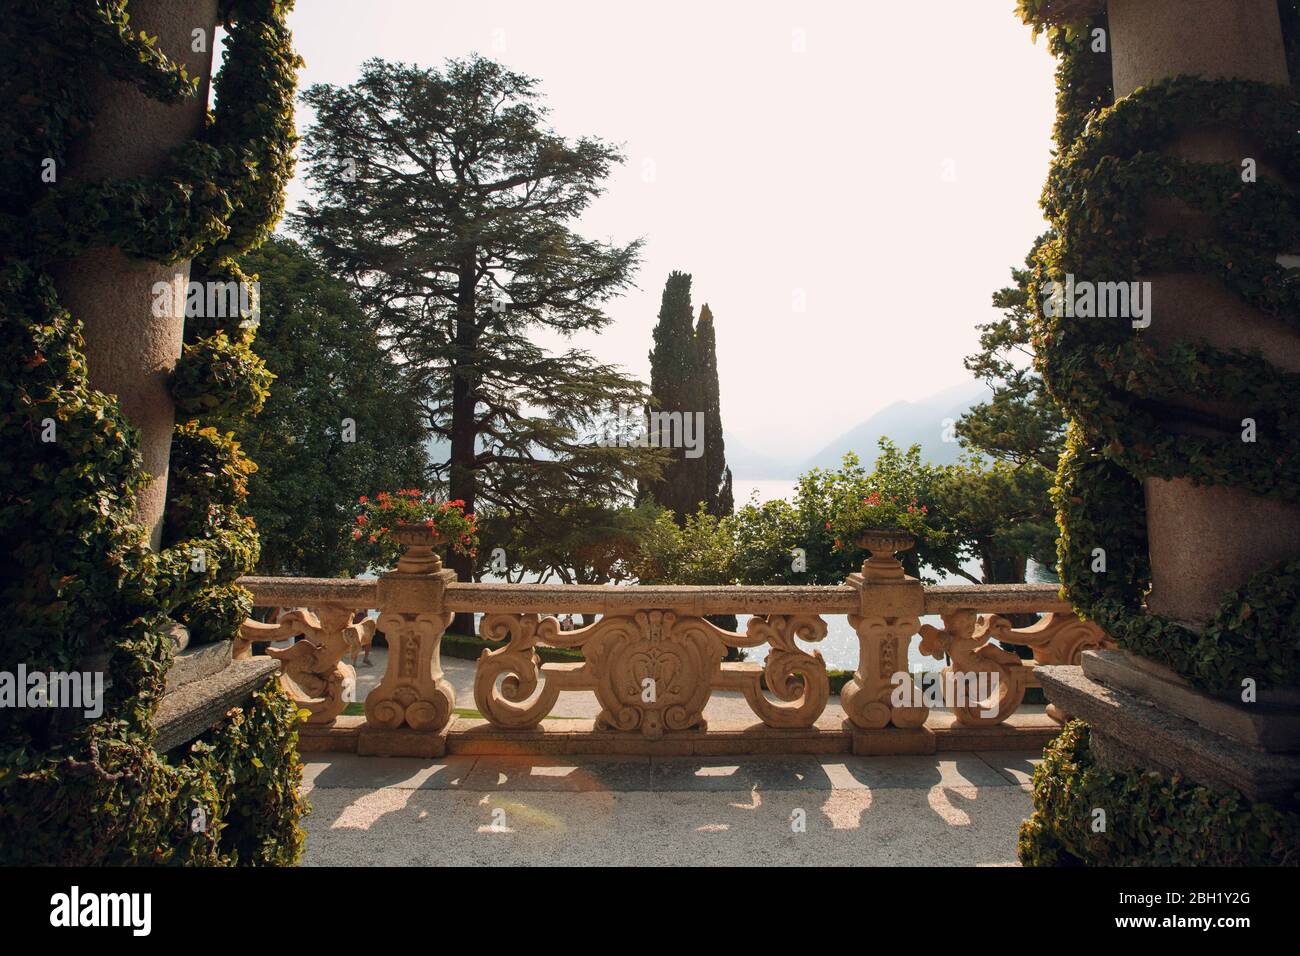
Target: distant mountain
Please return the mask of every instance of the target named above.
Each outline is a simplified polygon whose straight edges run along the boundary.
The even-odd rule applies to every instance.
[[[797,473],[804,473],[813,467],[837,469],[845,452],[854,451],[868,469],[873,465],[879,451],[878,442],[881,437],[887,437],[904,450],[913,444],[920,444],[923,458],[934,464],[949,464],[957,460],[962,448],[955,440],[948,442],[943,441],[945,422],[950,419],[954,421],[974,405],[986,400],[992,393],[983,382],[969,382],[947,389],[919,402],[897,401],[886,407],[831,442],[820,451],[797,466]]]
[[[724,429],[724,438],[726,461],[734,476],[746,480],[787,480],[793,477],[797,470],[798,464],[796,460],[780,458],[759,452],[746,445]]]

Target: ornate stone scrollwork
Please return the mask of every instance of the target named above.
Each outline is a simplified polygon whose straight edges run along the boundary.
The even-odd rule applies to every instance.
[[[480,634],[484,639],[499,640],[509,636],[508,645],[496,650],[484,650],[478,659],[474,685],[476,707],[494,726],[522,728],[536,726],[554,706],[563,682],[549,668],[546,682],[539,688],[541,669],[535,646],[540,641],[555,646],[563,646],[558,622],[553,616],[541,620],[537,614],[486,614],[480,624]]]
[[[1022,703],[1026,688],[1035,683],[1031,672],[1016,655],[991,642],[999,630],[1010,630],[1009,622],[995,615],[979,615],[970,608],[943,614],[943,630],[926,624],[920,628],[922,653],[941,660],[948,654],[952,663],[942,671],[945,693],[950,688],[957,690],[959,699],[948,701],[958,723],[970,726],[999,724],[1011,715]],[[987,696],[978,692],[987,688]]]
[[[791,728],[812,726],[824,710],[829,698],[829,680],[824,661],[819,652],[809,654],[797,646],[796,638],[811,642],[821,641],[827,634],[827,624],[818,615],[770,615],[750,617],[744,642],[728,641],[731,646],[755,646],[765,643],[771,646],[761,671],[752,664],[722,664],[722,680],[718,686],[740,690],[758,717],[768,726]],[[763,694],[759,674],[772,694],[785,703],[774,703]]]
[[[902,728],[916,728],[924,725],[929,709],[921,703],[921,691],[913,686],[909,688],[912,705],[895,706],[893,699],[899,679],[911,683],[907,665],[909,640],[918,630],[919,618],[910,616],[890,617],[869,617],[850,614],[847,619],[858,635],[860,644],[859,662],[853,678],[841,690],[841,703],[848,718],[853,724],[865,729],[879,729],[891,725]]]
[[[1028,687],[1039,686],[1032,669],[1038,664],[1079,664],[1085,648],[1114,646],[1108,636],[1094,623],[1082,621],[1073,613],[1051,612],[1027,628],[1015,628],[1003,617],[996,615],[978,615],[974,610],[963,609],[943,615],[944,629],[923,625],[921,651],[939,660],[948,654],[953,664],[943,671],[946,687],[955,686],[969,675],[989,675],[997,680],[996,696],[952,708],[957,721],[966,725],[990,725],[1002,722],[1020,706]],[[1027,664],[1016,655],[991,642],[995,640],[1031,646],[1035,662]]]
[[[707,728],[702,712],[708,700],[726,649],[721,630],[698,617],[679,618],[674,611],[646,610],[629,617],[606,618],[596,624],[583,647],[587,671],[594,681],[594,690],[602,708],[596,722],[598,729],[638,730],[647,737],[661,737],[664,732]]]
[[[534,727],[548,714],[563,690],[592,690],[601,706],[596,728],[637,733],[654,738],[668,732],[706,729],[703,711],[715,688],[740,689],[761,720],[774,727],[812,726],[829,698],[829,682],[821,654],[807,654],[795,644],[795,637],[816,641],[826,636],[826,624],[814,615],[753,617],[745,635],[722,630],[702,618],[652,609],[604,619],[575,631],[560,631],[554,618],[540,619],[534,614],[497,614],[485,616],[479,631],[486,638],[498,640],[509,635],[507,646],[481,654],[475,681],[475,704],[493,725],[512,728]],[[771,642],[772,648],[765,666],[721,663],[728,647],[749,647]],[[535,648],[538,643],[583,649],[583,662],[540,664]],[[769,701],[762,693],[762,678],[781,703]]]
[[[1035,663],[1047,665],[1079,665],[1082,661],[1082,653],[1085,649],[1115,647],[1114,643],[1096,623],[1080,620],[1076,614],[1069,612],[1054,612],[1044,615],[1037,623],[1025,628],[1013,628],[1007,620],[999,616],[991,616],[988,626],[990,635],[1000,641],[1028,646],[1032,649]]]
[[[378,624],[388,642],[388,666],[382,682],[366,696],[365,711],[368,724],[391,729],[407,726],[417,730],[440,731],[449,724],[454,712],[455,690],[444,677],[440,662],[440,638],[454,616],[451,612],[412,612],[382,611]]]
[[[334,607],[323,607],[314,612],[306,610],[290,611],[274,625],[248,620],[242,624],[234,652],[235,659],[249,658],[252,644],[272,642],[299,635],[305,638],[284,649],[267,648],[266,655],[281,662],[281,686],[300,706],[309,711],[308,724],[329,724],[345,710],[344,683],[356,677],[352,665],[342,663],[344,657],[358,651],[363,640],[373,637],[377,625],[372,618],[352,624],[353,610]]]

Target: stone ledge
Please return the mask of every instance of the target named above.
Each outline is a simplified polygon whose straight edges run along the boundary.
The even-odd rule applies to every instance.
[[[1195,689],[1171,671],[1123,650],[1086,650],[1081,658],[1084,677],[1148,700],[1215,733],[1235,739],[1260,750],[1291,753],[1300,751],[1300,707],[1290,707],[1270,702],[1268,691],[1261,692],[1259,702],[1247,705],[1212,697]]]
[[[1166,711],[1129,692],[1097,683],[1085,675],[1081,666],[1041,666],[1034,670],[1049,698],[1066,712],[1090,725],[1095,754],[1103,765],[1117,770],[1158,770],[1168,775],[1179,773],[1193,782],[1219,789],[1240,791],[1251,799],[1289,808],[1296,806],[1296,794],[1300,787],[1300,756],[1268,754],[1208,730],[1184,717]]]
[[[231,662],[229,666],[213,675],[187,684],[162,698],[155,720],[155,748],[160,753],[169,751],[196,738],[223,719],[231,708],[246,703],[251,693],[263,684],[267,677],[279,671],[279,662],[264,656],[248,660]]]
[[[212,643],[185,648],[175,654],[166,676],[166,693],[170,694],[189,684],[209,677],[229,666],[232,660],[233,640],[224,640]]]
[[[396,730],[368,729],[362,716],[340,717],[330,727],[302,726],[299,732],[300,753],[345,752],[377,756],[544,756],[548,755],[709,756],[863,754],[905,754],[1040,749],[1059,733],[1059,725],[1043,714],[1018,714],[994,727],[966,727],[955,723],[950,713],[936,712],[922,729],[887,728],[874,731],[845,728],[839,719],[823,717],[815,727],[804,729],[770,728],[758,722],[714,721],[707,730],[671,734],[655,739],[627,733],[595,730],[593,720],[545,719],[538,728],[514,731],[496,728],[482,718],[457,718],[442,735],[404,729]]]

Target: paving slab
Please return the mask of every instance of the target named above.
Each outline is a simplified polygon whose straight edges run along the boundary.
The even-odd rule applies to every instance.
[[[770,866],[953,865],[1015,865],[1016,832],[1030,810],[1029,795],[1019,786],[981,788],[722,792],[518,792],[479,793],[463,790],[317,788],[313,793],[303,865],[505,866],[556,865],[766,865]]]
[[[832,784],[823,770],[820,759],[814,756],[791,756],[784,757],[654,757],[652,763],[655,789],[659,791],[749,791],[830,790]]]
[[[1019,823],[1031,813],[1030,795],[1023,779],[1039,755],[1034,751],[914,757],[565,757],[457,756],[433,759],[362,757],[352,754],[325,754],[306,763],[303,788],[311,805],[303,865],[969,865],[1016,865],[1015,844]]]
[[[624,756],[606,758],[589,756],[578,759],[522,757],[490,755],[479,757],[466,782],[466,789],[491,792],[510,791],[526,792],[549,791],[575,792],[592,791],[648,791],[652,789],[650,758],[646,757]]]
[[[1016,751],[998,751],[996,752],[979,752],[974,754],[1010,781],[1026,787],[1031,784],[1034,769],[1042,762],[1041,754]]]
[[[317,789],[340,788],[445,789],[463,786],[475,762],[474,758],[452,756],[440,758],[382,757],[361,757],[349,754],[330,754],[325,758],[304,761],[303,789],[309,791]]]

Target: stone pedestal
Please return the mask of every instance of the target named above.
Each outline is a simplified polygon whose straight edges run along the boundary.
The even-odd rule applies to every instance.
[[[444,734],[454,715],[455,693],[451,684],[445,680],[440,662],[440,641],[453,615],[443,609],[443,596],[447,585],[456,579],[454,571],[440,570],[424,573],[391,572],[382,576],[378,586],[379,627],[388,641],[387,669],[380,685],[366,696],[365,707],[368,727],[391,731],[405,728],[433,735]]]
[[[1275,753],[1300,753],[1300,689],[1262,689],[1229,697],[1214,697],[1201,692],[1168,668],[1123,650],[1102,649],[1085,651],[1082,656],[1082,673],[1087,679],[1147,700],[1168,712],[1192,721],[1204,729],[1258,750]]]
[[[841,690],[841,704],[847,717],[846,728],[858,731],[876,731],[888,727],[918,730],[925,723],[929,710],[921,701],[921,693],[908,676],[908,649],[911,639],[918,631],[924,606],[923,588],[917,579],[906,576],[894,553],[912,548],[912,540],[906,536],[870,535],[863,542],[873,556],[863,563],[862,572],[850,575],[846,582],[860,592],[862,613],[849,615],[848,619],[859,637],[860,647],[858,664],[853,677]],[[896,677],[899,673],[909,685],[911,706],[897,706],[895,702]],[[921,734],[912,745],[921,749],[906,752],[925,752]],[[863,740],[861,747],[875,746]]]
[[[115,248],[94,249],[51,270],[62,305],[82,322],[91,386],[116,397],[127,419],[139,430],[144,469],[153,479],[138,498],[137,516],[148,528],[152,547],[160,545],[174,416],[167,380],[180,354],[184,323],[184,291],[189,280],[189,261],[167,266],[130,260]],[[91,97],[98,107],[92,126],[71,144],[66,166],[57,170],[58,181],[153,176],[161,172],[169,153],[201,132],[206,113],[218,0],[132,0],[130,27],[158,37],[158,48],[200,80],[199,94],[185,102],[167,105],[144,95],[136,86],[100,75],[92,84]],[[171,308],[155,315],[154,287],[160,281],[172,287]],[[204,52],[194,51],[193,30],[205,31]]]

